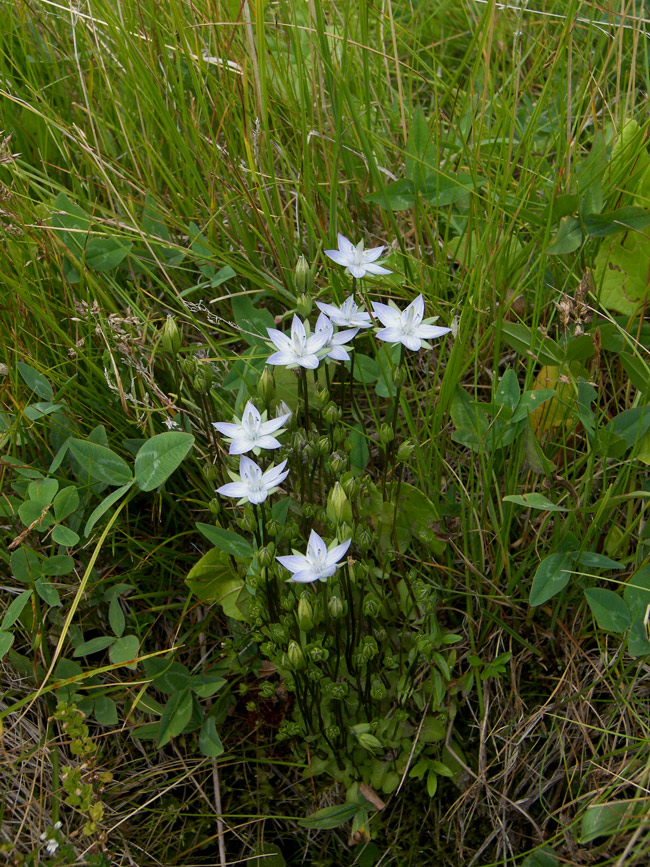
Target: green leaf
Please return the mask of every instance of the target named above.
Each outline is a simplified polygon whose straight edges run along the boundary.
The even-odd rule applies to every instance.
[[[111,646],[109,652],[109,658],[113,664],[122,664],[131,663],[126,666],[132,670],[138,666],[136,662],[130,663],[130,661],[137,658],[139,651],[139,639],[134,635],[127,635],[117,639]]]
[[[650,239],[647,234],[631,232],[602,243],[594,260],[594,279],[598,292],[598,300],[605,309],[632,316],[647,298],[649,285],[647,279],[650,268]]]
[[[9,632],[0,631],[0,658],[1,660],[11,647],[14,641],[14,634]]]
[[[78,508],[80,500],[78,492],[76,487],[71,485],[66,487],[59,491],[54,498],[53,502],[54,512],[57,521],[62,521],[71,514]]]
[[[99,504],[92,512],[87,521],[83,533],[87,538],[97,522],[111,506],[115,503],[130,490],[133,485],[133,480],[127,484],[114,491]]]
[[[58,593],[52,584],[39,578],[34,581],[34,586],[39,596],[45,603],[51,607],[59,606],[61,603]]]
[[[239,593],[244,586],[244,580],[233,570],[229,555],[217,548],[213,548],[200,559],[189,572],[185,582],[192,592],[202,601],[217,601],[223,608],[226,615],[237,620],[246,620],[245,616],[239,609],[236,604]]]
[[[624,411],[613,418],[605,427],[605,431],[610,431],[625,441],[628,447],[633,446],[636,442],[640,441],[643,436],[650,428],[650,406],[637,406],[637,407]]]
[[[353,376],[356,381],[366,384],[373,384],[379,379],[380,373],[380,369],[376,360],[360,353],[355,353]]]
[[[220,738],[216,730],[216,725],[214,717],[208,717],[204,722],[200,730],[199,737],[199,747],[203,755],[211,758],[215,758],[223,754],[224,748]]]
[[[54,393],[51,384],[43,375],[27,364],[23,362],[17,362],[17,368],[20,375],[27,386],[40,397],[44,400],[49,401],[53,401]]]
[[[637,232],[650,224],[650,213],[645,209],[633,206],[629,206],[605,213],[593,213],[585,216],[584,223],[586,232],[593,237],[604,237],[631,230]]]
[[[91,238],[86,245],[84,258],[85,264],[90,270],[99,271],[105,271],[110,270],[118,266],[126,257],[133,246],[131,242],[126,242],[113,238],[104,237],[106,238]]]
[[[67,555],[55,555],[45,559],[41,565],[41,574],[48,576],[60,576],[70,574],[74,569],[75,563],[73,558]]]
[[[426,179],[420,190],[423,199],[431,205],[437,207],[445,207],[468,196],[467,195],[488,182],[482,178],[476,178],[468,173],[445,172],[444,176],[436,169],[434,174]]]
[[[413,113],[411,129],[406,149],[405,170],[407,179],[412,182],[417,190],[431,174],[434,169],[438,164],[438,154],[436,146],[432,141],[431,132],[423,109],[419,105]]]
[[[148,235],[159,238],[167,242],[171,241],[169,231],[162,217],[158,204],[151,194],[147,193],[145,196],[145,204],[143,214],[143,228]]]
[[[647,392],[650,387],[650,367],[640,357],[626,353],[621,353],[619,357],[628,376],[634,387],[641,392]]]
[[[361,473],[367,465],[370,457],[370,453],[368,445],[368,438],[359,424],[353,428],[349,433],[349,440],[351,444],[350,455],[350,463],[352,471],[356,474]]]
[[[503,497],[503,501],[530,508],[554,512],[569,511],[566,507],[560,506],[554,503],[542,494],[535,492],[521,495],[508,495]]]
[[[550,476],[555,472],[556,468],[552,461],[547,458],[532,428],[531,421],[527,419],[523,431],[522,441],[523,446],[524,466],[527,466],[534,473]]]
[[[141,490],[150,491],[160,486],[178,467],[191,450],[194,443],[194,436],[188,433],[169,431],[155,436],[148,440],[139,450],[135,460],[135,479]]]
[[[599,588],[591,588],[584,591],[586,600],[599,627],[604,630],[620,633],[624,632],[629,628],[631,621],[630,611],[624,600],[616,593],[610,590]]]
[[[547,846],[542,846],[541,848],[530,853],[526,858],[520,867],[559,867],[559,862],[557,857],[553,851]]]
[[[539,565],[534,576],[530,593],[529,602],[530,606],[538,606],[545,603],[564,589],[570,580],[572,564],[567,554],[558,552],[547,556]]]
[[[552,241],[552,242],[546,250],[547,255],[563,255],[573,252],[579,248],[582,242],[582,229],[579,220],[574,217],[566,216],[561,219],[559,228]]]
[[[250,559],[253,555],[253,548],[247,540],[238,534],[231,531],[206,524],[197,522],[195,526],[214,546],[227,553],[237,558],[244,559]]]
[[[19,506],[18,513],[21,520],[26,527],[32,527],[39,532],[43,532],[54,524],[54,518],[47,510],[46,506],[34,500],[28,500]]]
[[[407,179],[402,179],[388,185],[382,190],[365,197],[365,201],[375,203],[386,210],[393,211],[407,210],[414,206],[416,198],[415,191],[415,187],[412,181]]]
[[[102,651],[109,647],[115,642],[115,638],[112,636],[99,636],[82,643],[74,650],[73,657],[78,657],[91,655]]]
[[[94,714],[95,718],[100,725],[109,726],[116,726],[118,722],[117,708],[115,702],[107,696],[100,695],[95,698],[94,709]]]
[[[274,844],[265,841],[259,843],[254,846],[246,862],[246,867],[286,867],[286,862],[278,846]],[[355,858],[355,862],[356,867],[374,867],[378,859],[364,864]]]
[[[24,413],[27,418],[32,421],[35,421],[48,415],[64,408],[62,404],[47,402],[48,401],[31,404],[24,409]]]
[[[623,822],[630,806],[629,801],[614,801],[606,804],[593,805],[587,808],[582,818],[579,842],[582,846],[601,836],[610,836],[617,831]]]
[[[110,625],[114,633],[118,638],[123,635],[126,623],[125,616],[122,609],[119,596],[115,595],[111,600],[109,604],[109,610],[108,615]]]
[[[337,828],[349,822],[359,809],[359,805],[354,803],[346,803],[323,808],[307,817],[298,819],[298,824],[306,828],[314,830],[321,830]]]
[[[588,551],[581,552],[577,551],[573,552],[569,551],[568,556],[581,567],[596,569],[614,569],[618,570],[624,568],[623,564],[608,557],[594,552]]]
[[[507,343],[520,354],[526,356],[532,353],[542,364],[551,366],[561,364],[563,357],[563,352],[556,342],[549,337],[542,335],[522,324],[510,322],[502,322],[502,333]]]
[[[105,446],[86,440],[71,438],[68,443],[68,447],[79,467],[79,476],[84,482],[90,480],[103,482],[111,486],[124,485],[132,480],[132,473],[126,461]]]
[[[224,678],[214,673],[207,672],[207,673],[196,675],[191,679],[191,689],[197,695],[202,698],[208,698],[221,689],[227,682]]]
[[[266,327],[275,328],[275,320],[269,311],[263,308],[257,308],[247,295],[234,296],[230,299],[234,318],[237,325],[241,331],[241,336],[250,346],[266,348],[269,340]]]
[[[0,626],[0,630],[7,630],[17,621],[27,603],[31,598],[32,594],[32,590],[25,590],[20,593],[9,605],[4,615]]]
[[[41,508],[52,504],[59,488],[59,484],[57,480],[50,478],[43,478],[32,482],[28,486],[28,494],[31,500],[39,504]]]
[[[186,666],[167,658],[157,657],[152,657],[144,661],[144,665],[147,676],[152,679],[152,684],[162,692],[169,694],[181,691],[187,687],[191,679],[190,673]]]
[[[79,535],[70,529],[62,525],[57,525],[52,532],[52,540],[57,544],[66,547],[71,547],[76,545],[79,543],[80,539]]]
[[[650,565],[646,565],[633,574],[629,579],[624,589],[623,597],[631,613],[632,623],[628,637],[628,652],[634,657],[650,654],[650,644],[645,624],[646,614],[650,605]]]
[[[520,399],[521,393],[517,376],[514,370],[509,368],[504,374],[500,380],[495,395],[495,403],[502,406],[506,406],[514,412]]]
[[[25,583],[29,583],[39,578],[41,574],[40,560],[36,553],[30,548],[22,546],[11,554],[10,559],[10,565],[13,576],[19,581]]]
[[[158,748],[163,747],[171,738],[180,734],[185,728],[191,717],[193,704],[190,689],[185,689],[173,695],[166,704],[159,724],[158,733]]]

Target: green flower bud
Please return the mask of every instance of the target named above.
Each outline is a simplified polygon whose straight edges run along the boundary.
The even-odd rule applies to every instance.
[[[261,567],[269,567],[274,563],[275,549],[275,545],[272,541],[266,546],[259,549],[257,553],[257,560]]]
[[[330,452],[330,444],[329,439],[326,435],[322,435],[317,441],[315,450],[318,457],[322,457],[326,455]]]
[[[290,593],[291,594],[286,595],[281,598],[280,603],[282,610],[285,611],[290,612],[294,610],[296,606],[296,599],[294,595]]]
[[[371,752],[381,749],[381,742],[373,735],[366,733],[362,733],[357,736],[357,739],[360,745],[365,749]]]
[[[266,530],[268,535],[273,538],[278,535],[281,528],[280,527],[279,523],[272,518],[268,518],[266,525]]]
[[[368,617],[377,617],[381,609],[381,604],[377,597],[373,594],[369,593],[365,597],[363,601],[363,614]]]
[[[193,376],[197,369],[197,363],[194,357],[185,357],[179,360],[179,365],[183,373],[189,376]]]
[[[219,498],[214,498],[210,500],[208,506],[209,510],[213,516],[217,516],[221,510],[221,503]]]
[[[314,663],[318,663],[322,661],[326,661],[329,656],[328,650],[317,644],[310,644],[307,648],[307,652],[309,657]]]
[[[407,380],[407,374],[406,370],[404,366],[398,366],[393,372],[393,381],[396,387],[399,388],[403,386]]]
[[[392,426],[387,423],[382,423],[380,427],[378,432],[379,440],[382,445],[387,445],[393,441],[394,437],[394,432]]]
[[[296,303],[296,311],[301,317],[306,318],[310,315],[313,305],[311,297],[304,293],[302,293],[297,296]]]
[[[323,415],[326,421],[330,424],[334,424],[340,420],[342,416],[342,412],[340,408],[334,402],[330,402],[325,409]]]
[[[337,423],[332,430],[332,438],[336,446],[344,445],[344,450],[347,451],[347,445],[351,442],[348,431],[341,425]]]
[[[412,457],[414,453],[415,449],[415,445],[409,440],[404,440],[400,445],[397,451],[397,461],[407,463]]]
[[[291,641],[288,646],[287,655],[288,662],[291,668],[295,671],[299,671],[303,669],[306,664],[303,652],[299,644],[295,641]]]
[[[355,541],[358,548],[363,552],[368,551],[375,543],[375,534],[366,527],[363,527],[357,532]]]
[[[269,631],[271,639],[277,644],[283,644],[288,640],[289,634],[287,628],[276,622],[269,625]]]
[[[302,631],[307,632],[313,628],[313,609],[308,596],[308,592],[306,591],[301,594],[298,604],[297,619],[299,627]]]
[[[352,523],[352,510],[347,496],[341,484],[337,481],[329,494],[327,502],[327,515],[330,521],[337,526],[344,522]]]
[[[330,617],[335,620],[344,616],[347,610],[347,603],[339,598],[338,596],[331,596],[328,602],[328,609]]]
[[[264,700],[268,700],[275,697],[275,687],[271,682],[267,681],[262,684],[259,690],[259,697]]]
[[[375,679],[372,683],[370,692],[371,696],[374,700],[379,701],[385,698],[387,691],[385,686],[381,680]]]
[[[255,518],[252,513],[247,511],[241,518],[239,518],[237,522],[239,527],[243,530],[247,532],[253,532],[256,528],[256,522]]]
[[[298,260],[294,269],[294,284],[295,288],[298,293],[308,293],[313,283],[313,276],[308,261],[302,254]],[[307,316],[311,312],[311,308],[307,313],[300,315]]]
[[[275,385],[274,376],[272,370],[269,366],[265,366],[265,367],[257,382],[257,393],[268,410],[275,396]]]
[[[379,653],[377,642],[373,636],[366,636],[363,641],[361,652],[365,660],[370,661]]]
[[[358,491],[358,487],[359,487],[356,483],[357,481],[351,473],[347,473],[341,478],[340,483],[347,497],[350,498],[355,495]]]
[[[344,455],[339,452],[335,452],[331,455],[330,462],[330,468],[333,473],[337,475],[345,471],[348,466],[348,459],[346,455]]]
[[[215,482],[219,477],[219,471],[216,466],[210,465],[206,465],[203,471],[206,479],[211,482]]]
[[[340,733],[340,728],[336,725],[331,725],[325,728],[325,733],[327,737],[330,741],[334,740],[339,737]]]
[[[324,386],[318,386],[315,388],[314,395],[313,404],[316,409],[322,410],[328,403],[330,399],[330,395],[328,389]]]
[[[176,356],[181,346],[181,336],[175,319],[172,315],[168,315],[162,330],[161,341],[162,346],[165,351],[170,353],[174,356]]]

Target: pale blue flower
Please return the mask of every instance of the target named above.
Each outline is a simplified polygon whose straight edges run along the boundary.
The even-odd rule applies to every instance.
[[[338,250],[324,250],[327,256],[338,264],[342,266],[357,279],[363,278],[366,274],[381,275],[393,273],[391,271],[375,263],[386,247],[382,246],[364,250],[364,243],[362,239],[355,247],[345,236],[339,233],[337,237]]]
[[[258,505],[266,499],[268,495],[275,492],[280,484],[287,476],[289,471],[284,469],[288,461],[285,460],[278,465],[270,468],[263,473],[260,467],[243,454],[240,458],[239,475],[229,471],[229,475],[234,480],[218,488],[216,492],[221,495],[238,499],[238,504],[249,502],[254,505]]]
[[[283,433],[283,425],[291,417],[291,411],[276,418],[266,422],[266,411],[261,415],[252,402],[248,401],[241,418],[237,423],[213,422],[213,426],[230,441],[229,454],[241,454],[251,451],[258,455],[261,449],[275,449],[280,447],[281,443],[271,434],[275,433],[279,434]]]
[[[293,573],[289,580],[301,583],[307,583],[319,580],[324,582],[328,578],[334,575],[351,543],[351,538],[333,547],[329,550],[322,538],[312,528],[305,555],[299,553],[294,550],[292,555],[275,557],[283,566]]]
[[[316,323],[315,330],[315,334],[326,335],[326,341],[321,351],[325,357],[339,361],[345,361],[350,359],[349,353],[343,348],[343,344],[347,343],[355,337],[358,332],[359,328],[348,329],[341,331],[335,333],[330,319],[323,313],[321,313]]]
[[[309,335],[304,323],[294,314],[291,329],[291,337],[276,329],[267,328],[267,332],[272,343],[279,350],[267,358],[267,363],[273,365],[281,365],[291,368],[299,366],[309,369],[316,369],[323,354],[319,352],[324,346],[328,335],[320,334]]]
[[[371,327],[371,317],[369,313],[359,309],[353,297],[349,296],[343,303],[340,308],[333,305],[317,301],[316,303],[319,309],[328,316],[332,323],[340,327],[367,328]]]
[[[373,311],[385,327],[377,331],[377,338],[390,343],[401,343],[413,352],[423,348],[431,348],[426,340],[437,338],[449,333],[452,329],[429,324],[437,318],[423,319],[424,311],[424,300],[421,294],[410,303],[404,311],[400,311],[394,304],[389,305],[373,302]]]

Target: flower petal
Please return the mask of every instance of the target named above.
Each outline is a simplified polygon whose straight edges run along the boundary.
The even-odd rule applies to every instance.
[[[294,573],[288,580],[300,583],[309,583],[317,580],[318,578],[313,569],[309,568],[309,569]]]
[[[227,437],[232,438],[238,436],[241,432],[242,429],[240,424],[220,422],[213,422],[212,425],[215,429]]]
[[[413,319],[415,325],[421,322],[424,315],[424,300],[422,294],[420,294],[406,307],[402,315],[406,317],[409,311],[413,310]]]
[[[394,326],[393,326],[378,330],[375,336],[380,340],[391,343],[399,343],[402,341],[403,333],[402,327]]]
[[[369,267],[378,267],[376,266],[371,266],[359,265],[348,262],[347,265],[348,269],[354,278],[358,279],[362,279]]]
[[[305,556],[301,554],[294,554],[275,557],[277,561],[291,572],[298,572],[310,568],[310,564]]]
[[[281,351],[274,353],[266,359],[266,363],[272,365],[282,365],[286,366],[291,365],[295,366],[298,362],[295,352],[288,350],[281,350]]]
[[[327,554],[327,547],[322,539],[314,529],[312,529],[310,535],[307,546],[307,559],[311,560],[312,557],[323,560]]]
[[[363,260],[364,264],[373,262],[380,257],[386,247],[382,245],[378,247],[368,249],[363,252]]]
[[[376,275],[381,275],[393,273],[390,269],[387,269],[377,264],[371,264],[363,265],[365,272]]]
[[[337,237],[337,242],[339,250],[343,252],[348,254],[352,254],[356,249],[354,245],[344,236],[338,232]]]
[[[249,486],[242,482],[230,482],[216,489],[216,493],[217,493],[223,496],[239,498],[248,496]]]
[[[280,350],[286,350],[291,348],[292,343],[289,337],[277,329],[267,328],[267,334],[274,345]]]
[[[347,266],[350,260],[351,254],[349,253],[345,253],[339,250],[325,250],[324,253],[331,259],[338,264],[343,266]]]
[[[389,327],[399,326],[401,323],[401,313],[393,307],[379,302],[373,302],[373,312],[376,317],[379,318],[384,326]]]
[[[414,333],[418,336],[424,339],[437,338],[451,332],[451,328],[439,326],[421,324],[415,329]]]
[[[403,334],[400,339],[400,342],[408,349],[412,351],[419,351],[421,348],[421,339],[411,334]]]
[[[337,563],[344,557],[350,546],[352,540],[349,539],[334,547],[332,550],[328,551],[326,558],[326,565],[329,566]]]

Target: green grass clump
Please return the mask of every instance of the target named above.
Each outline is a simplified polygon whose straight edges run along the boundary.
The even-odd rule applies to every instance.
[[[436,4],[107,0],[75,5],[19,0],[5,8],[0,43],[0,344],[3,597],[0,606],[3,750],[2,849],[10,864],[465,864],[470,865],[645,864],[648,737],[650,414],[648,64],[647,24],[641,4],[440,2]],[[419,353],[388,346],[370,328],[355,337],[354,362],[320,365],[317,373],[265,368],[268,326],[288,333],[294,312],[314,325],[317,301],[340,305],[353,289],[364,307],[391,300],[401,309],[422,293],[427,313],[454,333]],[[294,413],[278,453],[292,474],[260,511],[214,494],[240,465],[211,423],[240,417],[249,398],[272,417],[284,400]],[[351,540],[350,557],[326,582],[294,586],[274,557],[303,552],[312,527],[328,542]],[[355,281],[326,257],[339,233],[370,248],[383,245],[388,276]]]

